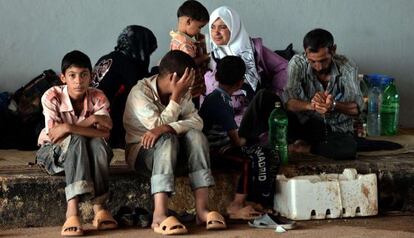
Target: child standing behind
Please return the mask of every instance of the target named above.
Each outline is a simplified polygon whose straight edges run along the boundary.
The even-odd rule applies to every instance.
[[[205,93],[204,75],[208,68],[208,62],[210,58],[206,51],[205,36],[200,33],[201,28],[205,26],[209,21],[209,14],[206,8],[200,3],[194,0],[188,0],[179,7],[177,12],[178,22],[177,31],[171,31],[170,36],[172,37],[170,45],[170,50],[180,50],[190,55],[194,60],[196,64],[196,73],[194,82],[190,89],[192,97],[195,98],[194,102],[197,108],[199,107],[198,97]]]
[[[186,161],[188,174],[191,186],[194,193],[197,218],[198,223],[205,223],[207,229],[223,229],[227,227],[223,217],[217,212],[209,212],[208,207],[208,188],[214,185],[214,179],[211,173],[210,166],[208,142],[201,131],[203,123],[191,101],[191,96],[188,90],[194,78],[194,61],[189,55],[177,50],[169,51],[162,59],[159,68],[159,74],[139,81],[132,89],[127,100],[124,116],[124,126],[126,130],[126,159],[129,165],[139,173],[150,178],[151,182],[151,193],[154,199],[154,207],[152,227],[155,232],[166,235],[187,233],[187,228],[173,216],[167,217],[168,203],[168,198],[174,191],[174,180],[177,162],[181,160]]]
[[[235,114],[232,105],[231,94],[240,89],[244,82],[245,64],[241,58],[237,56],[226,56],[218,62],[217,66],[216,79],[220,84],[211,94],[207,95],[200,109],[199,113],[204,122],[204,126],[203,131],[207,136],[212,151],[224,151],[232,147],[239,148],[246,144],[246,139],[239,136],[238,127],[234,118]],[[231,218],[235,218],[253,219],[261,215],[260,211],[256,211],[252,206],[246,206],[246,198],[248,194],[248,190],[247,186],[248,180],[248,172],[243,170],[234,199],[227,208],[227,212]]]
[[[89,88],[92,67],[89,57],[80,51],[72,51],[65,55],[62,60],[61,79],[65,85],[52,87],[44,93],[41,99],[46,126],[40,133],[38,142],[41,146],[37,153],[37,163],[43,167],[50,175],[65,172],[66,185],[65,190],[67,202],[66,220],[61,231],[61,236],[78,236],[83,235],[82,227],[79,216],[78,204],[83,201],[92,200],[95,217],[92,224],[99,230],[116,228],[117,224],[110,213],[104,206],[109,194],[108,178],[109,174],[109,164],[113,155],[104,138],[108,138],[112,127],[112,122],[108,111],[109,103],[103,92],[97,89]]]

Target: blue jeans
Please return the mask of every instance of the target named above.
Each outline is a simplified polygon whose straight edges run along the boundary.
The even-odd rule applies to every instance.
[[[211,173],[210,166],[209,149],[207,140],[201,131],[192,129],[182,135],[176,135],[168,133],[161,135],[153,147],[149,149],[140,148],[135,166],[138,173],[151,178],[151,194],[162,192],[170,193],[174,193],[174,176],[178,158],[186,160],[189,179],[192,190],[203,187],[209,187],[214,185],[214,179]]]
[[[112,151],[103,138],[89,138],[77,135],[69,135],[64,141],[58,144],[47,143],[41,146],[37,153],[36,158],[37,163],[47,171],[51,175],[59,174],[64,171],[66,183],[65,192],[67,201],[77,196],[79,197],[80,201],[91,200],[95,204],[102,204],[107,200],[109,188],[108,182],[109,174],[109,165],[113,155]]]

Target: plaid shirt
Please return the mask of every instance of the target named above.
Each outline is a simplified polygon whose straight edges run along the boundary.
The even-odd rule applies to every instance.
[[[190,37],[184,33],[177,31],[178,32],[170,31],[171,40],[170,45],[170,50],[179,50],[185,52],[193,58],[195,58],[204,53],[202,50],[206,48],[204,39],[199,41],[195,39]],[[204,94],[206,89],[204,81],[204,75],[208,68],[208,64],[204,63],[196,67],[196,72],[194,82],[192,86],[192,94]]]
[[[325,90],[314,73],[311,66],[308,62],[304,53],[299,55],[295,55],[290,61],[288,70],[289,78],[283,97],[286,103],[290,99],[295,99],[310,102],[315,93],[319,91],[327,91],[332,94],[336,101],[341,102],[353,102],[357,104],[360,111],[363,107],[363,99],[359,84],[357,77],[357,67],[343,55],[335,55],[333,58],[333,64],[330,72],[331,77]],[[334,111],[326,115],[327,122],[331,127],[334,132],[353,132],[353,121],[351,116]],[[299,119],[302,123],[311,117],[323,120],[320,114],[314,111],[297,112]],[[343,95],[337,98],[340,93]]]
[[[179,50],[184,52],[188,54],[193,58],[196,57],[197,53],[197,48],[196,43],[198,42],[194,39],[190,37],[185,34],[178,31],[176,32],[172,31],[171,30],[170,35],[172,38],[170,44],[170,49],[173,50]]]
[[[109,117],[109,102],[104,94],[101,90],[93,88],[88,89],[84,98],[83,108],[79,117],[76,115],[71,102],[66,85],[59,86],[55,86],[47,90],[43,95],[41,99],[43,109],[43,113],[45,117],[45,128],[41,132],[38,139],[38,144],[41,145],[51,141],[48,135],[48,131],[56,125],[62,123],[77,124],[84,120],[91,115],[105,115]]]
[[[129,165],[134,167],[139,150],[141,147],[141,139],[143,134],[150,130],[163,125],[169,125],[175,130],[177,134],[181,134],[193,129],[202,130],[203,126],[203,122],[201,118],[198,114],[191,100],[191,96],[188,91],[181,100],[179,104],[172,100],[170,100],[167,106],[162,104],[157,91],[157,79],[158,75],[154,75],[154,76],[141,80],[132,88],[127,100],[124,115],[123,121],[126,132],[126,159]]]

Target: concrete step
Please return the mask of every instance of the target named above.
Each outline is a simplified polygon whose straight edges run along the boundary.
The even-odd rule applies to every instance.
[[[21,165],[0,165],[0,228],[49,226],[60,225],[64,222],[64,217],[66,206],[64,190],[65,184],[63,176],[48,176],[38,166]],[[298,175],[307,175],[325,173],[341,173],[344,168],[356,168],[360,174],[376,173],[378,178],[379,206],[380,212],[395,211],[414,212],[414,152],[408,152],[403,154],[376,156],[360,156],[356,161],[334,161],[321,157],[306,155],[295,155],[291,157],[288,165],[281,168],[280,173],[290,177]],[[117,212],[120,206],[142,207],[150,210],[152,206],[149,181],[138,176],[121,163],[116,163],[111,166],[110,189],[111,193],[109,207],[112,212]],[[222,170],[216,170],[214,174],[216,185],[210,192],[210,202],[211,208],[222,212],[234,194],[235,188],[234,183],[237,172],[226,172]],[[176,193],[170,201],[170,208],[177,211],[188,210],[194,207],[194,199],[186,177],[177,177],[176,182]],[[90,221],[92,217],[92,207],[90,203],[82,203],[81,208],[84,221]]]
[[[27,227],[51,226],[63,224],[65,218],[66,204],[64,188],[65,182],[63,176],[49,176],[36,165],[31,167],[14,166],[4,167],[0,167],[0,228]],[[110,188],[110,197],[108,205],[109,209],[115,214],[121,206],[140,207],[152,211],[152,199],[150,193],[150,185],[149,181],[139,176],[124,165],[111,165]],[[231,173],[219,173],[214,175],[216,182],[216,186],[211,189],[209,196],[211,208],[223,212],[222,208],[230,201],[234,192],[233,179],[237,174]],[[178,211],[183,210],[188,210],[194,207],[194,199],[189,184],[188,178],[184,177],[178,177],[175,182],[176,184],[176,193],[170,201],[169,207],[174,210]],[[86,202],[80,205],[83,220],[91,222],[93,216],[92,203]]]

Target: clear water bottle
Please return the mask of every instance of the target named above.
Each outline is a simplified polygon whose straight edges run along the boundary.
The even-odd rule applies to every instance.
[[[276,101],[275,105],[275,109],[272,111],[268,120],[269,128],[269,141],[272,149],[278,152],[280,160],[282,164],[288,164],[288,145],[287,138],[288,122],[288,118],[286,113],[281,107],[281,103]]]
[[[381,133],[381,119],[380,108],[381,102],[382,92],[380,84],[380,77],[378,77],[370,76],[370,87],[368,91],[368,96],[367,119],[367,134],[370,136],[379,136]]]
[[[393,135],[397,134],[398,130],[399,111],[400,101],[399,94],[397,89],[392,78],[391,82],[384,90],[382,98],[381,111],[381,135]]]
[[[369,80],[368,76],[359,73],[358,78],[360,85],[360,89],[363,97],[363,101],[364,103],[363,108],[361,108],[359,116],[353,119],[354,123],[354,135],[356,135],[359,137],[365,137],[367,133],[366,130],[367,114],[368,98],[369,84],[368,80]]]

